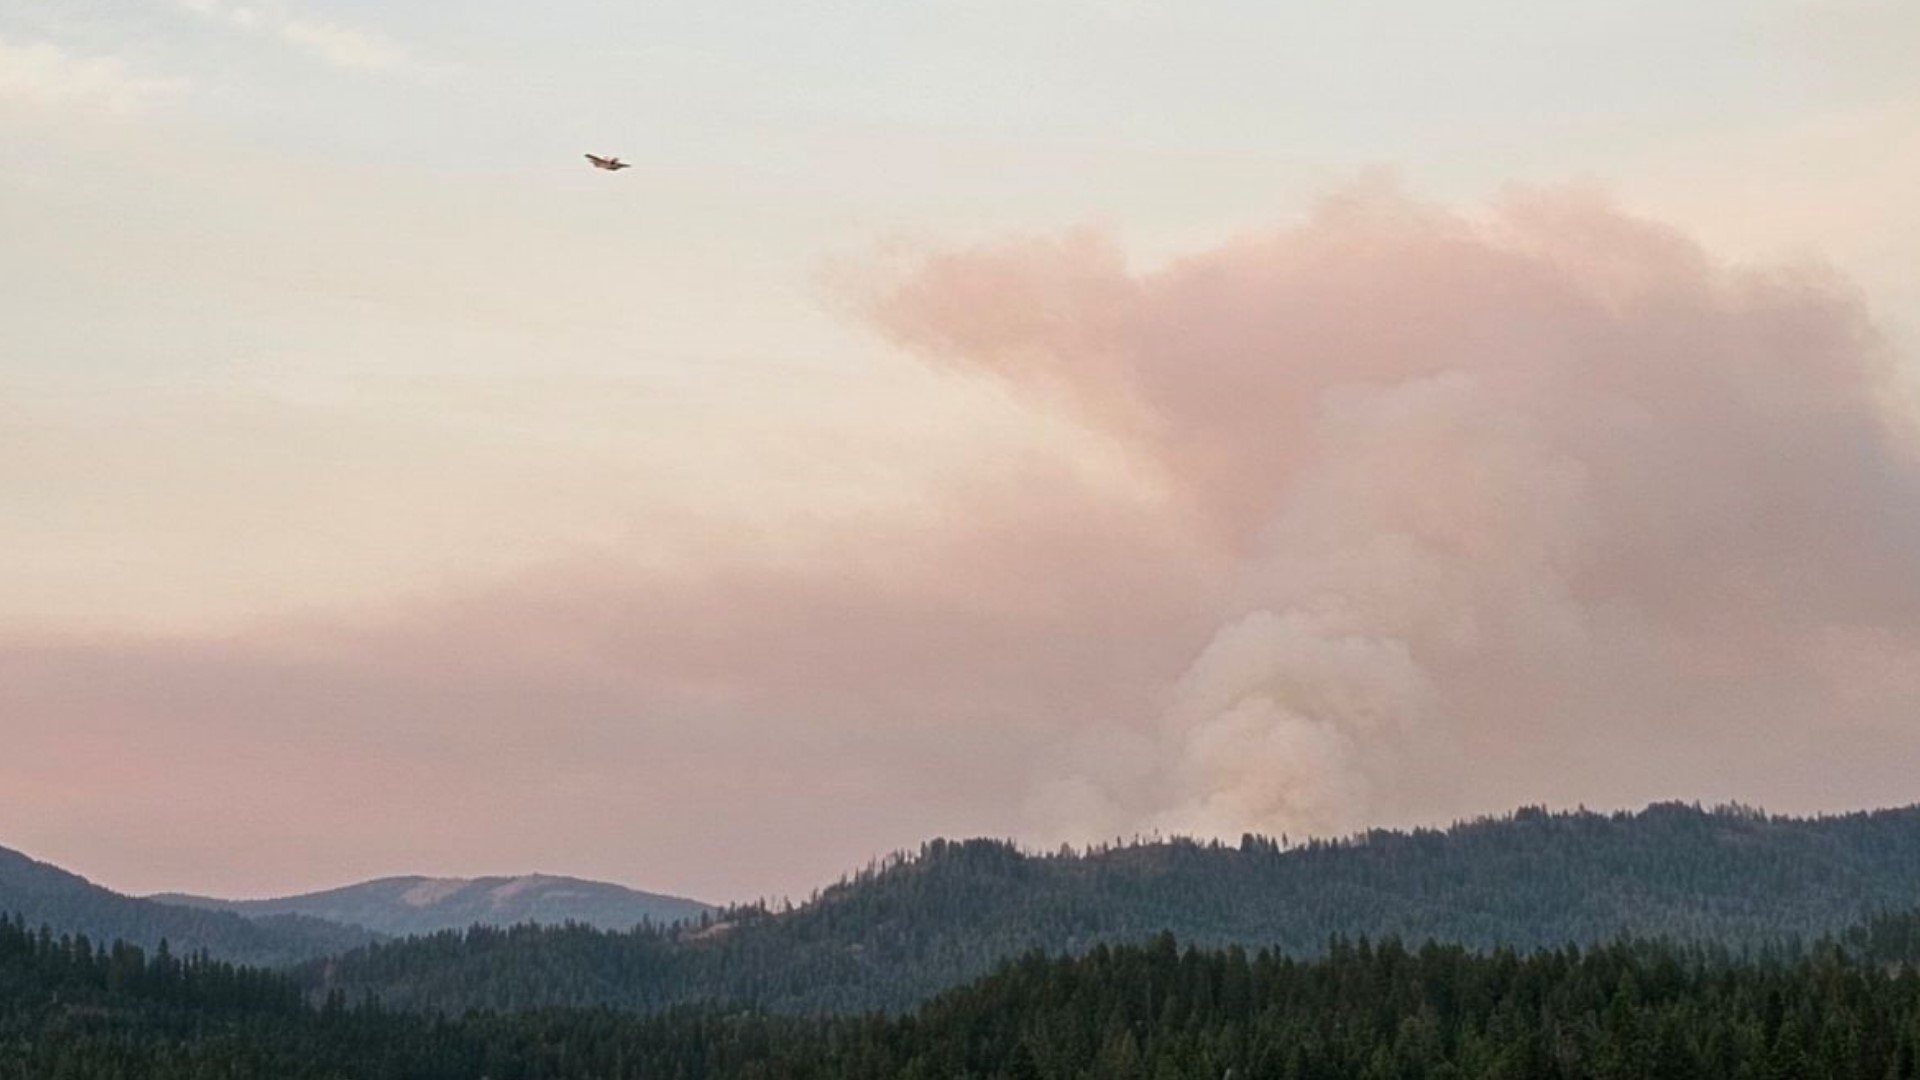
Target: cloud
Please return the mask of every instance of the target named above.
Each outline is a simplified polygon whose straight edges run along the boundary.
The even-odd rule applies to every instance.
[[[720,538],[667,565],[605,555],[523,572],[509,583],[321,620],[268,619],[244,632],[135,639],[16,630],[0,640],[0,819],[29,823],[33,847],[122,875],[116,885],[198,885],[179,869],[195,856],[224,888],[282,891],[380,871],[469,872],[552,866],[718,896],[805,887],[867,855],[939,832],[1086,839],[1139,830],[1325,832],[1549,802],[1617,805],[1658,797],[1740,798],[1800,810],[1908,800],[1920,732],[1911,715],[1920,641],[1920,473],[1909,423],[1893,410],[1895,362],[1847,284],[1815,266],[1730,266],[1678,233],[1579,194],[1517,194],[1481,215],[1456,214],[1379,189],[1334,196],[1305,222],[1138,271],[1114,239],[1088,231],[921,255],[881,273],[860,304],[901,349],[969,384],[994,383],[1019,410],[1078,425],[1097,469],[1043,441],[1019,450],[986,433],[970,468],[930,472],[919,502],[795,516],[774,538]]]
[[[14,43],[0,37],[0,102],[22,103],[32,107],[77,106],[119,114],[134,114],[186,88],[183,80],[139,75],[114,56],[78,56],[48,42]]]
[[[1541,799],[1611,801],[1709,788],[1759,799],[1842,804],[1860,796],[1847,777],[1784,758],[1894,737],[1920,750],[1902,671],[1920,658],[1920,464],[1896,400],[1896,367],[1846,285],[1818,268],[1723,266],[1681,235],[1579,195],[1516,195],[1482,219],[1450,214],[1386,191],[1358,190],[1330,200],[1305,226],[1200,253],[1157,273],[1131,274],[1112,244],[1086,234],[934,255],[872,309],[898,341],[1073,413],[1156,475],[1235,565],[1228,609],[1155,723],[1157,770],[1107,766],[1094,746],[1074,784],[1098,790],[1134,824],[1215,832],[1335,830]]]
[[[283,39],[338,67],[372,71],[393,71],[407,67],[409,56],[401,47],[380,36],[327,23],[293,19],[288,19],[280,23],[278,32]]]
[[[406,48],[378,33],[294,14],[273,5],[249,5],[216,0],[177,0],[183,9],[206,19],[221,22],[249,31],[270,33],[290,45],[333,66],[351,70],[378,72],[396,72],[417,69],[418,63]]]
[[[711,544],[705,564],[664,575],[603,560],[558,567],[488,591],[407,607],[388,616],[261,626],[231,637],[144,639],[23,633],[0,635],[0,729],[12,750],[0,767],[0,817],[27,823],[13,840],[86,866],[114,866],[116,885],[181,883],[182,851],[220,837],[210,874],[236,889],[262,891],[412,867],[548,865],[725,896],[805,888],[871,854],[937,831],[1007,832],[1062,733],[1101,728],[1157,693],[1165,657],[1190,651],[1207,625],[1205,583],[1179,577],[1202,561],[1139,509],[1078,495],[1068,477],[950,496],[951,521],[935,530],[909,520],[844,529],[777,565],[738,546]],[[1112,587],[1132,566],[1167,565],[1125,590]],[[65,776],[60,813],[48,812],[47,774]]]

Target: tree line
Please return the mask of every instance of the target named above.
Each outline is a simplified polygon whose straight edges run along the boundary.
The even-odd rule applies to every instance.
[[[1741,945],[1833,933],[1877,912],[1904,907],[1920,896],[1920,813],[1910,809],[1823,819],[1774,818],[1746,808],[1664,804],[1631,814],[1519,812],[1439,830],[1368,833],[1342,840],[1301,843],[1249,834],[1237,844],[1157,839],[1038,854],[996,840],[935,841],[869,867],[800,904],[736,906],[688,927],[607,932],[578,927],[479,928],[375,945],[302,970],[314,992],[375,993],[396,1007],[449,1011],[602,1005],[638,1011],[717,999],[790,1013],[903,1011],[1029,951],[1076,955],[1103,943],[1145,942],[1164,929],[1197,946],[1269,947],[1307,957],[1338,936],[1448,941],[1480,950],[1601,944],[1625,935]]]
[[[1591,948],[1569,946],[1525,952],[1337,938],[1306,959],[1267,949],[1181,947],[1169,933],[1139,945],[1098,946],[1073,957],[1030,953],[909,1013],[804,1018],[704,1003],[645,1014],[583,1008],[435,1015],[391,1010],[374,998],[350,1001],[337,990],[315,1005],[283,974],[31,929],[18,919],[0,920],[0,1080],[476,1080],[1222,1080],[1535,1080],[1903,1080],[1920,1075],[1920,979],[1914,968],[1920,913],[1879,918],[1833,938],[1744,950],[1631,939]]]

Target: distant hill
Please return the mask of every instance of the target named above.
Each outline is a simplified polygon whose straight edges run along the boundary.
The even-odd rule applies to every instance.
[[[539,874],[514,877],[453,878],[389,877],[329,890],[277,899],[237,901],[167,893],[150,899],[195,908],[228,911],[255,919],[301,915],[364,927],[385,935],[424,934],[476,925],[505,926],[528,922],[555,925],[572,922],[610,930],[627,930],[643,923],[661,925],[695,920],[714,909],[698,901],[637,891],[614,884]]]
[[[376,991],[390,1004],[451,1010],[587,1003],[650,1009],[707,998],[800,1012],[905,1008],[1032,949],[1078,954],[1102,942],[1139,942],[1165,929],[1194,944],[1261,946],[1314,955],[1336,934],[1526,948],[1610,941],[1622,933],[1742,945],[1835,932],[1869,914],[1912,907],[1920,898],[1920,807],[1803,820],[1661,803],[1638,813],[1549,813],[1534,808],[1436,831],[1386,832],[1291,848],[1251,835],[1236,846],[1170,841],[1055,855],[1031,855],[996,841],[938,842],[860,873],[789,913],[737,908],[678,932],[607,933],[575,928],[450,934],[363,949],[308,973],[315,987]]]
[[[152,950],[164,939],[176,956],[205,951],[220,959],[262,966],[286,965],[364,945],[378,936],[369,932],[303,916],[288,916],[254,921],[229,913],[189,908],[121,895],[62,869],[0,847],[0,914],[21,916],[29,926],[47,926],[60,933],[84,934],[100,944],[117,938]]]

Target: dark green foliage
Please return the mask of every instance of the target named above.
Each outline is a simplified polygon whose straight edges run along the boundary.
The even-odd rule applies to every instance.
[[[1910,1080],[1920,1059],[1920,976],[1886,955],[1853,955],[1843,943],[1774,948],[1742,959],[1717,948],[1630,941],[1588,949],[1479,952],[1456,946],[1337,940],[1311,960],[1266,951],[1181,949],[1168,934],[1140,946],[1098,946],[1078,957],[1023,956],[973,985],[943,994],[912,1015],[802,1019],[700,1005],[643,1016],[589,1008],[469,1014],[454,1020],[385,1009],[374,1001],[350,1003],[337,993],[312,1008],[282,976],[36,932],[0,921],[0,1080],[200,1080],[205,1079],[356,1080],[1037,1080],[1531,1080]],[[1883,942],[1903,952],[1920,916],[1897,916],[1843,935],[1842,942]]]
[[[153,949],[163,938],[184,954],[203,951],[225,960],[264,965],[288,964],[349,949],[377,938],[369,932],[301,916],[282,916],[254,921],[226,912],[198,910],[129,897],[98,886],[83,878],[0,847],[0,911],[18,912],[33,925],[50,924],[64,932],[88,935],[95,941],[120,939]]]
[[[1877,911],[1907,907],[1920,897],[1920,809],[1908,809],[1807,820],[1665,803],[1636,814],[1522,812],[1440,831],[1384,832],[1291,848],[1251,835],[1235,847],[1175,840],[1038,856],[992,841],[937,842],[870,868],[791,911],[738,907],[679,932],[603,933],[576,927],[483,929],[376,946],[307,973],[316,987],[377,994],[397,1007],[446,1010],[574,1005],[651,1009],[717,999],[795,1013],[902,1010],[1033,949],[1073,955],[1102,943],[1143,942],[1164,929],[1202,946],[1274,947],[1295,955],[1312,954],[1334,936],[1442,940],[1482,950],[1504,946],[1526,950],[1611,941],[1623,934],[1739,945],[1831,933]]]

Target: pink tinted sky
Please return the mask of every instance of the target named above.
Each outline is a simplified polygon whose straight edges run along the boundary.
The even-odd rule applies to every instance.
[[[1044,844],[1157,830],[1325,832],[1548,804],[1735,798],[1792,811],[1911,801],[1920,734],[1920,512],[1911,339],[1920,257],[1920,86],[1893,42],[1920,43],[1920,18],[1902,4],[1769,2],[1495,16],[1493,7],[1199,16],[1148,4],[837,9],[783,30],[781,11],[664,6],[640,16],[563,3],[537,27],[503,4],[456,28],[328,6],[187,3],[66,15],[0,4],[0,454],[0,841],[126,889],[278,894],[387,873],[566,872],[717,899],[807,890],[878,853],[936,835],[992,833]],[[616,40],[653,41],[646,76],[574,71]],[[643,129],[641,168],[611,177],[578,165],[580,148],[622,152]],[[856,84],[827,58],[855,45],[889,59]]]

